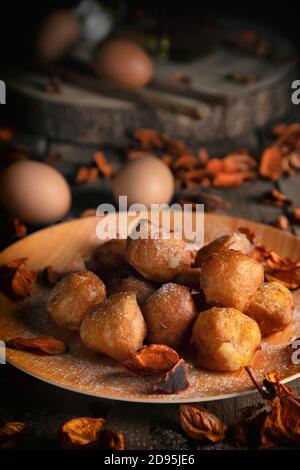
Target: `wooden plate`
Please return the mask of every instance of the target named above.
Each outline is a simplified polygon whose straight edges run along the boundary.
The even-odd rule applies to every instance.
[[[190,384],[189,390],[181,394],[167,396],[151,394],[151,389],[155,379],[138,376],[125,370],[109,358],[97,356],[87,351],[81,343],[77,333],[63,331],[50,322],[46,310],[47,289],[36,286],[30,299],[20,305],[12,302],[2,295],[0,297],[0,339],[5,340],[18,336],[53,335],[67,341],[70,347],[68,353],[60,356],[46,357],[26,352],[7,349],[7,361],[18,368],[46,382],[74,391],[98,397],[138,402],[167,403],[194,402],[206,401],[226,398],[252,392],[253,387],[245,372],[231,373],[214,372],[197,369],[190,365],[188,372]],[[27,257],[29,267],[34,270],[39,270],[51,264],[55,270],[64,271],[78,270],[83,267],[84,259],[88,258],[94,247],[102,243],[96,236],[97,218],[88,218],[65,223],[41,230],[9,247],[0,254],[0,264],[19,257]],[[286,383],[300,376],[300,365],[296,366],[291,363],[291,350],[289,346],[292,340],[300,335],[300,299],[295,292],[296,307],[293,323],[283,332],[274,335],[263,341],[262,350],[258,352],[253,360],[252,365],[259,379],[266,373],[276,370]],[[230,233],[239,227],[246,226],[255,229],[259,240],[282,255],[300,260],[300,240],[289,234],[268,226],[236,218],[206,214],[205,219],[205,239],[209,241],[223,234]]]

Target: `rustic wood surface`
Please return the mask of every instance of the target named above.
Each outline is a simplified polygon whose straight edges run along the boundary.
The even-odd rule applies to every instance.
[[[138,127],[152,127],[178,138],[187,139],[191,142],[198,142],[207,139],[233,138],[244,134],[281,116],[291,108],[290,95],[291,83],[297,76],[297,65],[294,48],[289,42],[275,33],[244,22],[226,20],[219,22],[216,37],[216,44],[209,54],[190,63],[155,62],[154,81],[145,87],[135,90],[127,90],[99,80],[89,71],[63,65],[51,72],[62,77],[61,92],[50,94],[45,91],[49,80],[46,76],[18,70],[8,72],[4,77],[8,88],[7,99],[20,125],[27,131],[41,134],[53,139],[99,144],[116,141],[125,143],[130,132]],[[271,58],[265,58],[252,54],[246,54],[228,46],[228,42],[233,33],[246,29],[253,29],[271,43]],[[244,83],[227,78],[235,74],[257,77],[254,83]],[[171,84],[170,77],[179,74],[190,78],[190,84]]]

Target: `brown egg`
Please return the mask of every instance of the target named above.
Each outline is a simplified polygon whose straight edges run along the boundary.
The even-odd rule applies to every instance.
[[[19,218],[25,222],[33,224],[45,224],[61,220],[70,209],[71,201],[71,192],[68,184],[62,175],[56,170],[50,166],[44,163],[27,160],[17,162],[12,164],[5,169],[1,175],[0,182],[0,200],[2,205],[10,214]]]
[[[37,36],[36,43],[36,52],[39,60],[43,62],[53,62],[62,58],[77,41],[80,35],[80,24],[74,15],[66,10],[60,9],[49,14],[42,23]]]
[[[113,190],[114,196],[117,202],[119,196],[127,196],[128,200],[128,206],[135,203],[145,204],[148,208],[151,204],[156,204],[169,203],[173,197],[175,184],[174,183],[174,178],[169,168],[157,158],[151,156],[147,156],[127,163],[116,175],[113,182]]]
[[[96,51],[94,57],[94,66],[96,74],[100,77],[104,79],[126,87],[139,87],[148,83],[152,79],[153,68],[152,61],[146,52],[136,44],[130,41],[122,39],[113,39],[102,44]]]

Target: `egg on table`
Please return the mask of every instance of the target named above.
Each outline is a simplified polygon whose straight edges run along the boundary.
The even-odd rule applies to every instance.
[[[7,212],[13,216],[20,218],[24,222],[32,224],[46,224],[61,220],[66,214],[70,208],[71,204],[71,193],[69,185],[63,176],[55,169],[45,163],[34,161],[26,160],[14,163],[5,168],[0,176],[0,200],[1,204]]]
[[[169,203],[173,197],[175,185],[174,178],[169,168],[159,159],[152,156],[146,156],[139,159],[131,161],[124,166],[116,175],[113,181],[113,191],[116,202],[120,196],[127,196],[127,200],[128,206],[137,203],[143,204],[148,207],[152,204],[156,204]]]
[[[124,39],[113,39],[102,44],[96,49],[93,60],[94,70],[99,77],[104,79],[126,87],[138,87],[146,85],[151,80],[153,72],[153,67],[151,59],[147,53],[135,43]]]
[[[36,53],[39,60],[46,63],[54,62],[61,59],[78,40],[80,36],[80,24],[74,15],[70,12],[64,9],[60,9],[54,11],[47,16],[42,23],[39,29],[36,40]]]

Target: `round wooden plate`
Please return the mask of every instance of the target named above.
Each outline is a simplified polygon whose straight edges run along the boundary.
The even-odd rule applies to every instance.
[[[161,403],[199,402],[227,398],[253,392],[253,386],[245,372],[229,373],[214,372],[198,369],[189,364],[188,371],[190,386],[187,392],[173,395],[158,395],[151,392],[154,383],[157,379],[139,376],[126,370],[108,358],[95,355],[85,349],[81,342],[77,333],[64,331],[50,322],[46,309],[46,301],[49,290],[36,285],[30,298],[21,304],[14,303],[0,294],[0,339],[5,340],[18,336],[31,336],[52,335],[67,341],[69,348],[68,353],[57,356],[40,356],[32,353],[7,349],[7,361],[28,374],[52,384],[74,391],[98,397],[128,401]],[[60,271],[68,271],[77,270],[84,266],[84,260],[88,258],[94,247],[104,242],[96,238],[96,225],[99,219],[93,217],[64,223],[39,231],[12,245],[0,254],[0,264],[19,257],[28,257],[28,267],[37,271],[49,265]],[[300,335],[300,296],[295,292],[296,309],[293,322],[285,331],[276,334],[263,341],[262,348],[253,359],[252,365],[260,381],[267,372],[277,370],[285,383],[300,376],[300,365],[291,364],[290,342]],[[209,241],[222,234],[231,233],[239,227],[244,226],[255,228],[258,239],[283,256],[300,259],[300,240],[289,234],[271,227],[237,218],[205,214],[205,240]]]

